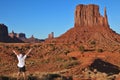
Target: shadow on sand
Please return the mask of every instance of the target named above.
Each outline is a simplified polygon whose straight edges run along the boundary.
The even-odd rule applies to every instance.
[[[107,73],[109,75],[118,74],[120,72],[120,68],[117,66],[110,63],[104,61],[100,59],[97,59],[88,67],[92,70],[97,69],[97,71]]]

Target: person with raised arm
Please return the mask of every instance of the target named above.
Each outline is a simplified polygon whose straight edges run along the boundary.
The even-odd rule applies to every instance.
[[[24,80],[26,80],[26,76],[25,72],[26,72],[25,64],[25,60],[27,56],[31,51],[33,49],[29,49],[29,50],[26,54],[21,51],[19,52],[21,53],[19,53],[14,50],[12,50],[13,52],[13,54],[14,52],[17,57],[18,61],[17,67],[18,65],[19,70],[17,76],[17,80],[18,80],[21,73],[23,74]]]

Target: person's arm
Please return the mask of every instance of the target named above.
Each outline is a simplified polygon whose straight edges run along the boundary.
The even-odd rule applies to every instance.
[[[17,55],[19,54],[14,50],[12,50],[14,54],[15,53]]]
[[[31,51],[32,49],[31,49],[25,54],[28,55]]]

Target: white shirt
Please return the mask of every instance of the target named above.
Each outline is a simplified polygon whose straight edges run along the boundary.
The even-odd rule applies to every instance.
[[[28,56],[24,55],[24,57],[22,54],[18,54],[17,56],[18,60],[18,62],[17,66],[20,67],[24,67],[25,65],[25,58]]]

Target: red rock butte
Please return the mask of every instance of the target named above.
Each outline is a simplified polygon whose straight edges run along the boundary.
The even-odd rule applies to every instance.
[[[75,11],[74,22],[75,20],[74,25],[74,27],[70,29],[63,34],[58,37],[57,37],[53,39],[47,39],[46,42],[52,43],[56,42],[57,43],[71,43],[69,44],[73,43],[78,44],[80,43],[85,44],[91,44],[89,43],[93,41],[97,44],[101,44],[99,45],[106,46],[104,45],[109,46],[115,44],[119,44],[120,42],[120,35],[116,33],[116,32],[111,29],[110,28],[108,23],[106,8],[104,8],[104,16],[101,15],[99,11],[99,6],[94,4],[90,4],[86,5],[80,4],[81,5],[77,5]]]
[[[86,26],[99,26],[97,25],[102,26],[108,26],[108,22],[106,12],[106,7],[104,10],[104,16],[101,16],[99,12],[99,6],[93,4],[85,5],[81,4],[77,6],[75,12],[75,26],[74,24],[75,27]]]

